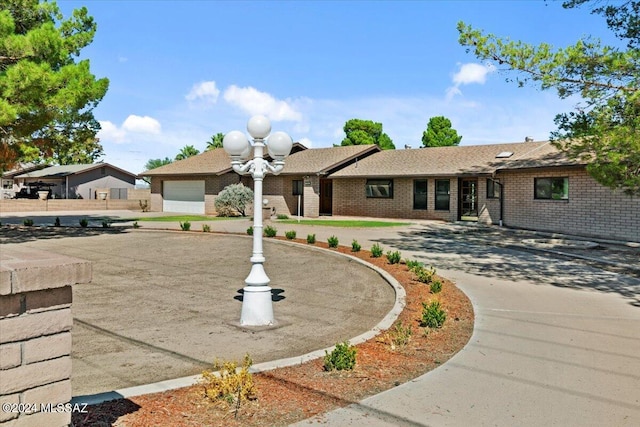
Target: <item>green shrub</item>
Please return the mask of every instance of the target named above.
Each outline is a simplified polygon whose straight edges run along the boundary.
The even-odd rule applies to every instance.
[[[387,259],[390,264],[397,264],[400,262],[401,258],[401,253],[398,251],[387,251],[386,255]]]
[[[251,203],[253,200],[254,195],[252,190],[241,183],[227,185],[217,196],[214,203],[216,211],[218,216],[233,216],[236,212],[244,217],[247,205]]]
[[[277,229],[269,225],[264,228],[264,235],[267,237],[275,237],[277,233]]]
[[[289,219],[289,216],[285,214],[277,214],[276,218],[280,220],[284,220]]]
[[[377,243],[376,243],[372,246],[371,250],[372,256],[375,258],[381,257],[383,253],[383,250],[381,246]]]
[[[136,229],[140,228],[140,226],[136,220],[133,224],[133,228]]]
[[[247,228],[246,233],[251,236],[255,233],[253,233],[254,229],[253,231],[253,226],[251,226]]]
[[[54,224],[55,227],[60,227],[61,225],[60,218],[58,217],[56,217]]]
[[[329,354],[325,349],[324,365],[324,369],[328,371],[337,370],[351,370],[355,367],[357,350],[355,347],[350,345],[348,341],[336,344],[335,349]]]
[[[327,241],[329,248],[337,248],[337,247],[339,243],[338,237],[334,235],[330,236]]]
[[[85,218],[83,218],[79,220],[79,223],[82,228],[86,228],[88,225],[88,220]]]
[[[361,250],[361,246],[357,241],[355,238],[352,242],[351,249],[352,252],[358,252]]]
[[[202,226],[202,230],[203,232],[207,232],[207,233],[211,231],[211,229],[210,225],[206,224],[203,224]]]
[[[411,271],[415,271],[417,268],[421,268],[424,267],[423,263],[416,260],[406,260],[406,264],[407,268]]]
[[[432,282],[434,276],[436,271],[434,267],[430,266],[428,269],[424,267],[421,267],[414,269],[414,273],[416,274],[417,280],[423,283],[428,284]]]
[[[236,362],[223,362],[216,360],[214,363],[213,370],[205,370],[202,374],[201,384],[203,384],[206,397],[215,402],[225,402],[229,404],[235,403],[237,408],[241,401],[255,398],[256,391],[252,375],[249,371],[252,361],[248,354],[245,356],[242,366],[239,370]]]
[[[297,234],[296,231],[292,230],[291,231],[287,231],[285,232],[285,236],[288,240],[292,240],[295,239]]]
[[[441,281],[437,280],[433,281],[432,281],[430,285],[430,292],[435,294],[441,292],[442,289],[442,285]]]
[[[23,221],[23,225],[26,226],[33,226],[34,222],[32,219],[24,219]]]
[[[315,244],[316,240],[316,235],[314,234],[308,234],[307,237],[307,243],[310,244]]]
[[[446,319],[446,313],[441,307],[439,301],[433,301],[428,304],[422,302],[423,307],[421,320],[420,325],[424,327],[435,328],[440,328],[444,323]]]
[[[182,231],[189,231],[191,226],[191,223],[188,221],[183,222],[185,223],[180,222],[180,227]]]

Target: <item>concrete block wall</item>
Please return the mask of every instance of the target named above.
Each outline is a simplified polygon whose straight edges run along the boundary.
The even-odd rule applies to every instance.
[[[526,171],[501,172],[500,176],[504,182],[505,202],[505,215],[504,220],[506,226],[579,235],[589,237],[640,242],[640,197],[633,198],[618,191],[613,191],[597,183],[584,169],[572,168]],[[569,177],[569,200],[535,200],[534,195],[534,179],[543,177]]]
[[[47,409],[71,402],[71,369],[72,285],[91,282],[92,271],[90,262],[45,252],[18,248],[0,252],[0,283],[0,403],[4,404],[0,413],[0,425],[21,427],[32,426],[49,426],[54,427],[70,425],[71,413],[65,410],[56,412]]]
[[[80,199],[50,199],[45,201],[37,200],[11,199],[9,200],[0,200],[0,209],[3,213],[14,212],[31,212],[54,211],[80,211],[103,210],[140,210],[139,200],[102,200]]]

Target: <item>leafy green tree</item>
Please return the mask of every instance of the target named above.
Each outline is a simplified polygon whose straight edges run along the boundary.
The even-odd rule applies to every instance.
[[[191,157],[200,154],[200,151],[197,149],[192,145],[186,145],[186,146],[182,148],[178,154],[176,155],[175,160],[183,160],[189,157]]]
[[[210,137],[212,138],[208,141],[207,142],[207,146],[205,150],[206,151],[217,148],[222,148],[223,146],[224,133],[218,133]]]
[[[590,174],[603,185],[623,191],[628,194],[640,194],[640,0],[631,0],[620,2],[603,2],[588,0],[572,0],[563,2],[563,7],[569,9],[592,3],[591,13],[604,17],[610,30],[622,41],[626,43],[626,48],[605,45],[599,40],[592,37],[584,37],[569,47],[556,49],[545,43],[535,46],[519,41],[512,41],[487,34],[461,22],[458,24],[459,42],[481,60],[493,62],[516,75],[507,79],[520,85],[531,84],[542,89],[555,89],[561,99],[577,94],[584,100],[574,111],[558,114],[555,119],[558,129],[550,134],[554,144],[572,158],[584,161]]]
[[[146,171],[158,168],[165,165],[171,164],[174,161],[166,156],[164,159],[156,158],[158,159],[149,159],[144,166]],[[149,184],[151,183],[149,178],[145,177],[141,179]]]
[[[254,195],[252,190],[240,183],[226,186],[218,195],[215,200],[214,204],[219,216],[230,216],[235,212],[236,212],[243,216],[246,216],[246,208],[253,200]]]
[[[430,117],[426,130],[423,132],[422,141],[424,147],[457,146],[460,142],[463,136],[459,136],[456,130],[452,128],[451,120],[443,116]]]
[[[341,143],[342,146],[357,145],[367,145],[376,144],[382,149],[395,149],[393,142],[387,134],[382,132],[383,127],[381,123],[374,122],[370,120],[352,119],[346,122],[343,128],[346,136]]]
[[[39,158],[55,161],[66,161],[71,158],[87,156],[92,159],[103,151],[95,137],[100,125],[93,119],[93,110],[108,90],[107,78],[97,79],[90,71],[89,60],[75,61],[82,49],[92,42],[96,29],[96,24],[85,7],[74,10],[70,18],[65,20],[55,2],[40,2],[36,0],[0,0],[0,168],[5,169],[9,168],[24,155],[35,157],[34,147],[40,152]]]

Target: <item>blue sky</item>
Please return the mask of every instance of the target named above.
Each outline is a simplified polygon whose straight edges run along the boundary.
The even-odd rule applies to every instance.
[[[135,173],[141,172],[148,158],[174,157],[183,145],[193,145],[202,151],[212,134],[245,129],[247,120],[254,114],[264,114],[271,118],[273,130],[282,130],[309,147],[327,147],[342,141],[344,123],[352,117],[380,122],[397,147],[420,147],[422,134],[430,117],[442,114],[450,119],[466,145],[523,141],[526,135],[544,141],[554,127],[554,115],[571,109],[578,100],[559,100],[555,92],[524,88],[505,82],[506,74],[479,61],[458,44],[457,21],[462,21],[491,33],[531,43],[547,42],[562,48],[588,34],[613,42],[602,19],[583,9],[563,10],[559,1],[320,1],[174,1],[62,0],[58,2],[66,17],[75,8],[86,5],[99,26],[94,42],[84,50],[81,57],[90,59],[93,74],[110,79],[110,90],[94,112],[103,127],[99,135],[106,154],[103,160]]]

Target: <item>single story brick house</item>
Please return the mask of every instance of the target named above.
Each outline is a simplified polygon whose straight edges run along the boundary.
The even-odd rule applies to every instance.
[[[263,196],[269,201],[268,205],[278,214],[296,215],[299,209],[301,215],[316,217],[322,214],[331,215],[333,199],[331,181],[325,178],[332,173],[381,150],[376,146],[355,146],[309,149],[296,142],[290,155],[286,159],[283,171],[278,176],[266,175],[263,184]],[[228,185],[241,182],[252,188],[252,179],[248,176],[240,176],[232,170],[230,158],[221,147],[158,168],[143,172],[140,176],[151,178],[151,211],[209,214],[215,214],[215,197]]]
[[[42,182],[51,185],[53,198],[74,199],[97,199],[100,193],[106,193],[106,198],[117,199],[127,199],[127,191],[135,188],[136,175],[132,173],[107,163],[96,163],[94,164],[82,164],[50,166],[12,176],[14,183],[14,189],[18,191],[22,188],[27,188],[29,183]]]
[[[548,141],[528,142],[522,143],[444,147],[383,151],[332,173],[328,178],[333,181],[333,213],[337,215],[424,219],[439,219],[449,221],[469,220],[487,224],[501,224],[510,227],[640,242],[640,198],[628,196],[600,185],[586,171],[584,164],[567,158]]]

